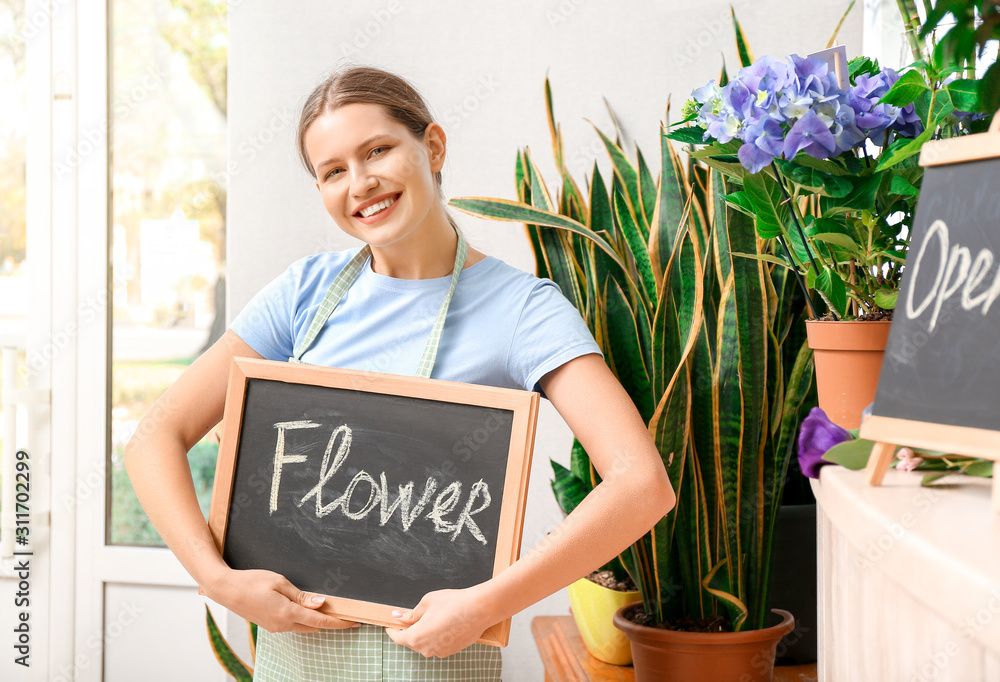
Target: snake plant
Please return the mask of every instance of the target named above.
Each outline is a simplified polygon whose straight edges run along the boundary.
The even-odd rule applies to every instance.
[[[612,173],[606,180],[596,164],[582,189],[567,170],[561,134],[553,115],[551,89],[546,81],[546,106],[560,186],[553,197],[526,149],[518,153],[515,174],[518,200],[470,197],[451,200],[450,205],[473,215],[525,224],[535,255],[538,275],[553,279],[586,320],[612,371],[627,390],[653,437],[677,494],[677,506],[620,557],[639,588],[645,609],[658,622],[725,615],[736,631],[765,627],[772,541],[785,473],[804,399],[812,381],[812,358],[802,331],[804,303],[788,270],[752,257],[768,247],[756,235],[752,217],[727,207],[725,178],[695,161],[682,162],[661,128],[659,179],[655,179],[640,151],[634,163],[615,140],[596,130],[609,156]],[[557,467],[556,491],[567,496],[569,506],[600,481],[579,443],[574,444],[571,469]]]

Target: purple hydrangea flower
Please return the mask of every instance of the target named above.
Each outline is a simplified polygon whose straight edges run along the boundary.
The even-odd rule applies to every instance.
[[[875,144],[882,145],[886,143],[886,132],[894,132],[906,137],[915,137],[922,132],[923,126],[912,104],[902,108],[880,103],[881,99],[899,79],[899,75],[891,68],[885,68],[877,75],[860,74],[855,79],[855,84],[847,93],[849,104],[854,109],[857,124]]]
[[[747,127],[743,138],[745,142],[737,153],[742,165],[753,173],[757,173],[783,153],[784,131],[780,124],[775,118],[766,115],[759,118]]]
[[[798,444],[798,455],[800,467],[803,473],[810,478],[819,478],[819,468],[830,463],[823,459],[823,455],[834,446],[844,441],[853,440],[851,434],[846,430],[830,421],[822,409],[814,407],[803,421],[800,430]]]
[[[735,140],[742,141],[737,156],[744,167],[755,174],[779,157],[791,160],[801,151],[821,160],[842,154],[863,145],[868,138],[883,146],[896,134],[913,138],[921,132],[921,123],[912,105],[901,108],[879,103],[881,98],[900,77],[888,68],[875,76],[859,75],[850,90],[841,90],[837,77],[825,60],[792,55],[783,60],[766,55],[743,69],[723,88],[712,82],[694,91],[684,110],[689,113],[697,112],[697,121],[706,128],[705,139],[725,143]]]
[[[829,158],[836,148],[836,140],[828,125],[822,121],[815,111],[810,109],[794,124],[784,140],[784,154],[786,159],[793,159],[801,150],[818,159]]]

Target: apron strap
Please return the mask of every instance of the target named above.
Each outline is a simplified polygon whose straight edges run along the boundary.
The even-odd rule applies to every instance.
[[[449,307],[457,286],[458,281],[466,259],[467,251],[467,246],[462,234],[458,233],[458,244],[455,262],[450,285],[439,310],[430,335],[426,344],[415,375],[419,377],[430,378],[435,362]]]
[[[311,322],[305,337],[289,359],[290,362],[302,363],[301,357],[311,346],[344,295],[360,274],[371,252],[370,246],[365,245],[340,272],[332,283]],[[467,256],[467,245],[461,233],[456,230],[458,237],[458,246],[450,285],[439,310],[415,374],[417,377],[429,378],[433,370],[448,310]]]
[[[295,350],[293,356],[288,359],[292,362],[301,363],[301,355],[311,346],[328,319],[344,295],[360,274],[371,252],[370,246],[366,244],[348,263],[337,276],[329,288],[314,316],[303,340]]]

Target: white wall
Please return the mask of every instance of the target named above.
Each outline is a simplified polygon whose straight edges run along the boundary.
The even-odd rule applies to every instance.
[[[652,167],[657,167],[658,127],[672,93],[674,118],[692,89],[719,75],[723,54],[731,73],[738,67],[727,0],[621,1],[607,0],[514,0],[486,2],[378,0],[373,2],[257,1],[230,4],[228,231],[228,310],[231,319],[258,289],[301,255],[352,246],[323,209],[312,181],[297,161],[294,136],[298,108],[312,88],[335,66],[360,62],[394,70],[412,81],[424,94],[449,137],[449,159],[444,170],[446,194],[451,197],[474,195],[514,198],[513,163],[517,149],[529,145],[544,176],[553,178],[554,167],[544,108],[543,83],[547,72],[553,87],[556,117],[562,122],[567,157],[580,182],[602,149],[586,117],[607,132],[613,132],[602,98],[611,103],[626,135],[635,137]],[[755,55],[812,52],[823,48],[848,4],[847,0],[777,0],[766,2],[737,1],[733,3]],[[550,405],[544,405],[539,424],[523,545],[526,552],[557,524],[559,515],[548,487],[550,456],[566,462],[571,434]],[[569,605],[561,592],[515,618],[511,645],[504,651],[506,680],[542,679],[540,662],[530,633],[531,616],[567,612]],[[508,223],[491,223],[460,215],[459,221],[473,245],[524,270],[533,271],[533,257],[522,228]],[[851,57],[860,52],[862,9],[859,2],[839,36]]]

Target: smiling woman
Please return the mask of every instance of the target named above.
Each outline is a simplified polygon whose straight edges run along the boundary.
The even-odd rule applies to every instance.
[[[178,379],[144,420],[125,452],[129,474],[145,509],[174,553],[211,598],[259,625],[256,680],[301,679],[304,670],[318,680],[405,679],[418,680],[499,680],[500,650],[475,642],[483,632],[609,561],[659,520],[673,506],[674,494],[657,451],[633,403],[608,368],[582,318],[551,281],[533,277],[469,247],[442,202],[440,173],[448,146],[444,130],[431,119],[421,97],[401,77],[373,68],[355,68],[332,75],[308,97],[299,126],[299,152],[333,221],[344,232],[365,242],[362,248],[301,258],[260,292],[233,321],[229,331]],[[228,368],[236,355],[380,371],[475,384],[543,391],[587,450],[603,482],[544,542],[497,576],[468,588],[431,591],[411,610],[394,613],[399,628],[358,625],[317,611],[324,598],[303,592],[276,572],[232,569],[224,563],[197,509],[183,452],[222,417]],[[430,520],[454,531],[441,517],[459,495],[457,484],[429,504]],[[490,498],[473,484],[467,490],[465,522]]]

